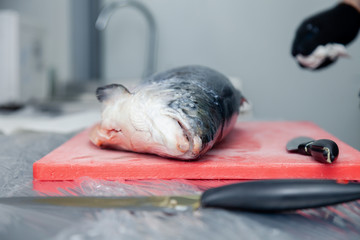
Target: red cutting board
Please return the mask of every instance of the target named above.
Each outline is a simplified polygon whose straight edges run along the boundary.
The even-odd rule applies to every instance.
[[[360,152],[310,122],[238,122],[230,134],[198,161],[186,162],[163,158],[151,155],[112,150],[101,149],[93,145],[88,138],[89,129],[80,133],[38,161],[33,164],[33,178],[39,180],[72,180],[85,176],[93,178],[110,180],[123,179],[263,179],[286,178],[312,178],[331,179],[360,180]],[[332,164],[323,164],[315,161],[311,157],[287,152],[286,143],[291,139],[300,136],[308,136],[316,139],[325,138],[334,140],[338,144],[340,152],[338,159]]]

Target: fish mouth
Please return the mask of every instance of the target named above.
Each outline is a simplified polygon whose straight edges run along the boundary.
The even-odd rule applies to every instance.
[[[193,154],[195,142],[194,144],[194,138],[192,132],[191,132],[189,127],[186,125],[184,120],[179,118],[179,117],[172,115],[167,115],[171,118],[175,121],[176,121],[180,128],[181,128],[183,135],[185,138],[187,142],[188,143],[182,143],[182,140],[178,141],[177,144],[177,149],[181,152],[183,152],[183,155],[177,156],[177,158],[189,159],[193,159],[194,157],[194,152]]]
[[[189,149],[186,151],[191,152],[192,152],[194,147],[194,143],[192,134],[191,133],[188,128],[185,127],[184,124],[181,123],[181,121],[175,119],[182,130],[184,135],[186,138],[189,144]]]

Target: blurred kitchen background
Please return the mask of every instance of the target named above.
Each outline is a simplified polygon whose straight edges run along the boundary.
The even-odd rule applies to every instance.
[[[56,131],[59,126],[71,126],[64,130],[71,130],[94,123],[100,114],[94,91],[99,85],[116,82],[134,86],[143,76],[155,71],[161,71],[186,64],[199,64],[211,67],[231,77],[241,88],[251,104],[251,120],[302,120],[311,121],[355,148],[360,149],[360,111],[359,107],[360,71],[360,40],[355,40],[348,48],[351,57],[340,60],[333,66],[324,70],[315,72],[301,69],[290,55],[290,49],[296,29],[302,20],[312,14],[333,6],[337,1],[314,0],[310,1],[286,0],[259,1],[243,0],[140,0],[136,2],[107,0],[0,0],[0,103],[3,109],[0,119],[1,130],[6,133],[25,126],[38,130]],[[100,12],[106,6],[115,10],[104,30],[95,29],[95,22]]]

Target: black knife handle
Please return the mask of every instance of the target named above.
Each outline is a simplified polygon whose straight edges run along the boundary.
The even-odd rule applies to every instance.
[[[321,140],[312,141],[305,143],[300,144],[298,147],[298,151],[303,154],[310,155],[316,160],[323,163],[331,163],[336,160],[339,154],[339,149],[337,145],[334,141],[327,139],[319,139]]]
[[[332,180],[319,180],[297,179],[285,179],[281,180],[270,180],[252,181],[233,184],[211,189],[204,192],[201,198],[201,207],[207,207],[222,208],[261,212],[277,212],[309,208],[320,207],[360,199],[360,184],[352,182],[345,184],[338,183]]]

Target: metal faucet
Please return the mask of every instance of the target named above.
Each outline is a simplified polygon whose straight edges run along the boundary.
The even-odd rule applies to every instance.
[[[148,42],[148,51],[146,65],[143,74],[144,78],[151,75],[156,71],[157,59],[157,28],[156,23],[152,14],[146,6],[140,2],[135,0],[122,0],[122,1],[110,3],[102,9],[96,21],[95,25],[98,30],[104,30],[109,22],[111,16],[116,9],[124,7],[129,6],[133,7],[139,10],[145,17],[147,21],[149,27]]]

